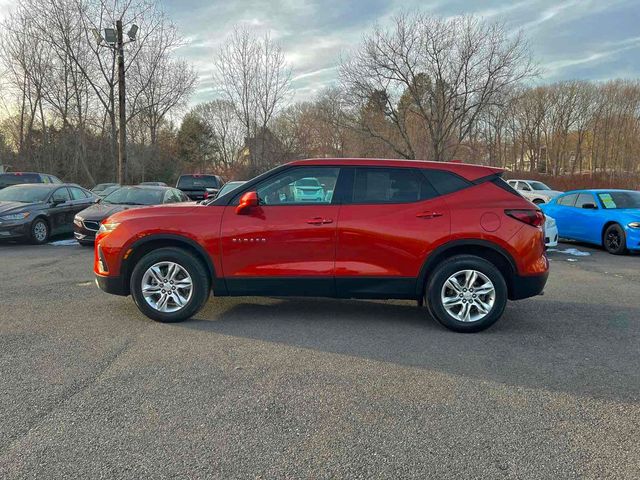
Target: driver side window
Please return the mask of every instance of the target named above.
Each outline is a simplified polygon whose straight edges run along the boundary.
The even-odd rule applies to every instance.
[[[272,177],[258,184],[256,188],[261,205],[291,205],[314,204],[331,204],[340,169],[336,167],[294,167]]]

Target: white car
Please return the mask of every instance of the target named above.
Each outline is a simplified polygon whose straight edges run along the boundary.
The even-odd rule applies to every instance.
[[[553,190],[545,184],[539,181],[513,179],[515,180],[508,180],[508,184],[516,190],[523,196],[535,204],[547,203],[563,192],[559,191]]]
[[[306,178],[303,178],[293,183],[293,190],[294,200],[299,203],[302,202],[323,202],[325,199],[325,192],[324,187],[317,178],[310,177]]]
[[[547,248],[554,247],[558,246],[558,231],[555,219],[547,215],[545,215],[544,233],[545,237],[545,244]]]

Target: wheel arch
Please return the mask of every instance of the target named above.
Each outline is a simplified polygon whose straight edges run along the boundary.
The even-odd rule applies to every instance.
[[[136,264],[146,254],[156,249],[170,247],[180,248],[193,254],[206,268],[210,276],[212,288],[216,282],[216,273],[212,260],[204,248],[194,240],[180,235],[172,234],[159,234],[157,235],[150,235],[138,240],[128,247],[121,264],[121,270],[120,274],[123,286],[129,295],[129,280]]]
[[[456,255],[474,255],[484,259],[490,262],[496,266],[503,276],[507,285],[509,299],[514,291],[513,285],[517,270],[515,262],[510,254],[501,247],[489,241],[477,239],[463,239],[449,242],[439,247],[430,254],[425,261],[420,271],[416,288],[416,294],[417,298],[421,298],[424,292],[429,276],[440,263]]]

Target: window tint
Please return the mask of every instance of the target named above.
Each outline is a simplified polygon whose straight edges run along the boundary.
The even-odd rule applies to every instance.
[[[336,167],[295,167],[287,170],[265,180],[255,187],[262,205],[295,205],[313,203],[330,204],[332,200],[340,169]]]
[[[70,189],[73,200],[83,200],[87,198],[87,196],[83,190],[79,188],[75,187],[70,187]]]
[[[437,196],[435,191],[418,170],[405,168],[356,168],[354,184],[353,203],[403,203],[420,201]]]
[[[519,182],[518,185],[518,189],[525,191],[530,191],[532,190],[530,186],[527,183],[523,182]]]
[[[422,169],[423,172],[431,183],[439,195],[444,195],[458,191],[473,185],[466,180],[453,173],[442,170],[432,169]]]
[[[588,203],[591,204],[596,204],[593,195],[589,193],[582,193],[578,195],[577,200],[575,206],[581,209],[583,205]]]
[[[560,205],[567,206],[574,206],[576,202],[576,200],[578,196],[577,194],[571,194],[562,197],[558,199],[557,203]]]
[[[61,202],[65,202],[70,200],[71,199],[67,188],[58,188],[54,193],[52,197],[52,200]]]

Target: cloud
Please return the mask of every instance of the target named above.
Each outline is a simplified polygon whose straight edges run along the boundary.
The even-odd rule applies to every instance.
[[[336,82],[339,58],[359,43],[362,35],[376,24],[386,25],[396,13],[418,9],[432,14],[450,17],[467,14],[479,15],[490,21],[498,20],[514,31],[524,30],[535,56],[546,69],[545,78],[549,80],[573,78],[599,79],[622,71],[627,76],[640,76],[640,62],[628,61],[629,55],[638,48],[637,26],[638,0],[488,0],[472,2],[465,0],[280,0],[164,0],[169,16],[175,19],[183,33],[191,40],[190,45],[179,50],[178,54],[194,63],[199,72],[201,81],[193,102],[211,99],[218,93],[211,76],[213,59],[217,48],[236,24],[245,24],[259,33],[268,32],[281,43],[293,72],[294,98],[304,100],[310,98],[323,88]]]

